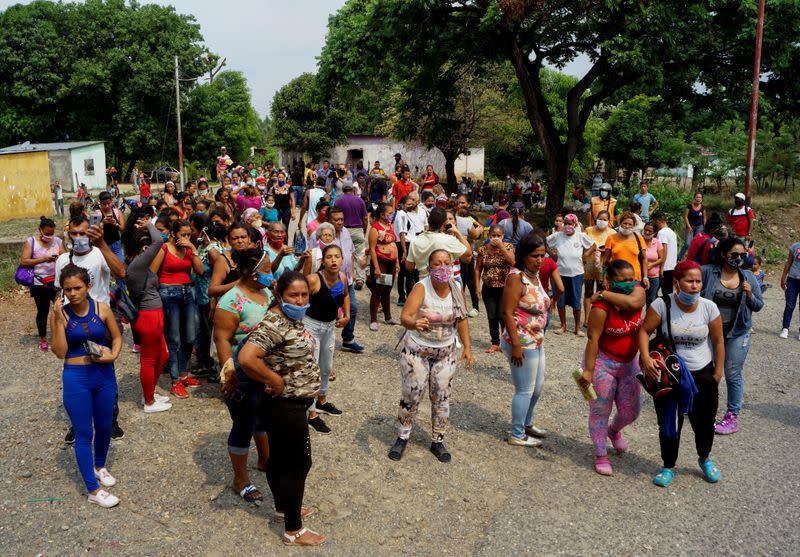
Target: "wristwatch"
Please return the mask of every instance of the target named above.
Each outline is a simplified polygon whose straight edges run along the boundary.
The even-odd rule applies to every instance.
[[[600,300],[604,300],[603,293],[603,291],[600,291],[598,294],[598,299]]]

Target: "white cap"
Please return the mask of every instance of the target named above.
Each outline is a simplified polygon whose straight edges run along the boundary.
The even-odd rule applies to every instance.
[[[746,200],[746,198],[745,194],[744,194],[740,192],[736,193],[734,197],[738,199],[745,200]]]

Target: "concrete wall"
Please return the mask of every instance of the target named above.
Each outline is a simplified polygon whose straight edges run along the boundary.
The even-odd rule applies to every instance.
[[[357,152],[361,151],[365,167],[370,168],[376,160],[381,161],[381,166],[388,173],[394,170],[394,154],[399,152],[412,170],[412,176],[416,176],[415,167],[423,171],[427,164],[433,165],[435,171],[443,180],[445,176],[445,158],[439,149],[429,150],[419,144],[401,142],[389,138],[366,136],[350,136],[346,145],[340,145],[332,149],[330,153],[330,159],[332,163],[339,163],[354,164],[358,161]],[[482,147],[470,149],[470,155],[461,155],[455,164],[455,171],[458,178],[465,174],[475,179],[484,179],[484,151]]]
[[[50,172],[47,152],[31,152],[0,155],[0,222],[15,218],[36,217],[43,215],[50,216],[53,210],[52,206],[50,184]]]
[[[78,185],[75,181],[76,172],[78,176],[78,182],[84,183],[90,190],[95,189],[106,189],[106,178],[105,171],[106,163],[104,143],[99,143],[70,150],[71,156],[72,172],[70,181],[61,183],[73,183],[76,192]],[[84,164],[86,160],[93,160],[94,166],[94,175],[88,175]]]
[[[65,192],[75,192],[76,188],[72,186],[75,178],[71,178],[71,174],[72,164],[70,150],[61,150],[48,152],[49,160],[50,181],[53,183],[57,180],[59,180]]]

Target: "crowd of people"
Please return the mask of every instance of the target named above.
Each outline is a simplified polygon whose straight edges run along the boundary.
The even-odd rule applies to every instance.
[[[386,174],[377,160],[370,169],[358,163],[353,173],[327,162],[290,169],[234,164],[223,147],[217,160],[218,189],[203,178],[179,191],[171,181],[158,196],[145,181],[127,220],[104,191],[97,211],[73,202],[63,240],[57,237],[55,221],[42,217],[38,232],[24,245],[20,265],[31,268],[40,348],[63,359],[63,401],[72,425],[66,439],[72,442],[90,502],[109,508],[120,500],[107,490],[117,483],[105,465],[111,437],[121,437],[114,363],[122,348],[122,327],[131,326],[134,352],[139,352],[142,411],[148,414],[169,411],[204,381],[218,383],[232,422],[227,443],[235,491],[248,503],[261,504],[263,496],[248,474],[247,459],[253,439],[275,504],[275,519],[285,523],[284,544],[317,545],[326,539],[302,524],[317,509],[303,504],[306,477],[311,466],[310,432],[331,434],[327,418],[343,414],[348,395],[334,389],[336,349],[361,354],[357,335],[405,329],[399,343],[400,399],[390,460],[401,461],[426,388],[431,406],[431,452],[441,463],[452,460],[445,439],[453,381],[459,365],[473,367],[470,323],[485,311],[490,335],[489,354],[503,352],[513,384],[508,444],[526,447],[539,446],[548,434],[533,418],[544,385],[546,332],[557,315],[553,333],[587,337],[578,386],[593,391],[587,428],[595,450],[594,470],[603,475],[613,474],[606,439],[618,454],[629,449],[621,430],[639,417],[641,385],[655,396],[663,468],[652,481],[665,488],[673,480],[684,413],[695,432],[698,462],[706,481],[718,482],[721,474],[710,457],[714,435],[736,433],[744,395],[744,364],[751,344],[752,314],[763,308],[763,275],[748,246],[753,211],[738,202],[726,219],[705,212],[699,193],[686,210],[686,258],[679,257],[677,236],[643,181],[638,212],[620,212],[604,183],[591,201],[588,227],[569,209],[563,209],[551,231],[540,230],[526,220],[526,190],[500,194],[488,220],[480,222],[472,211],[487,198],[466,190],[448,196],[430,165],[417,182],[398,153],[393,172]],[[781,283],[787,294],[785,333],[800,289],[800,243],[792,246]],[[724,375],[728,393],[725,414],[717,422],[718,384]],[[357,291],[369,289],[368,318],[359,324]],[[156,392],[161,373],[169,375],[169,394]],[[392,314],[394,291],[400,319]],[[50,312],[51,340],[46,337]]]

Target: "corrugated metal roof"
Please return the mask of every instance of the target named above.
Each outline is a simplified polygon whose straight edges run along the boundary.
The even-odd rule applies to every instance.
[[[5,154],[31,152],[46,151],[69,150],[96,144],[100,144],[105,143],[102,141],[81,141],[77,142],[43,143],[31,143],[27,142],[20,144],[7,147],[0,149],[0,155]]]

